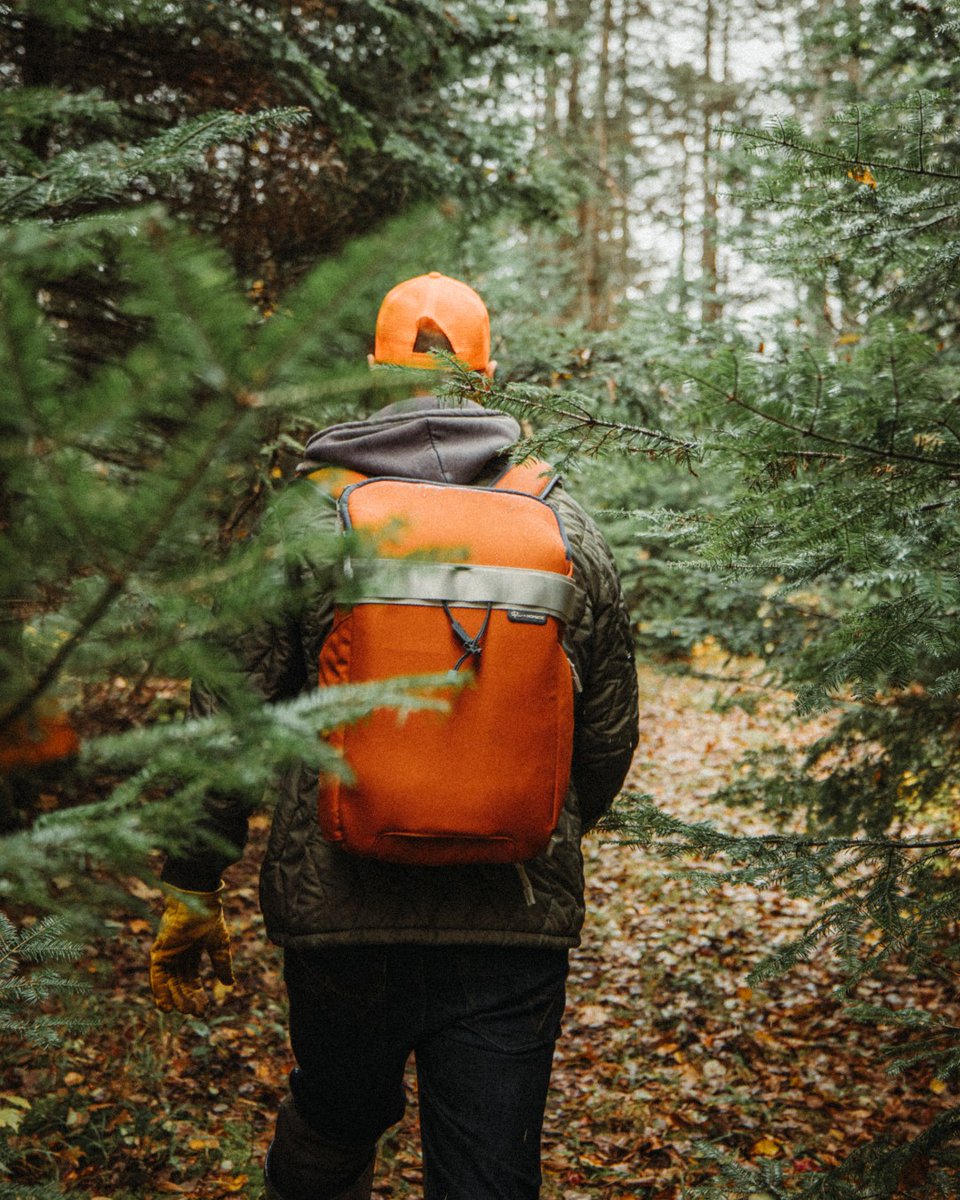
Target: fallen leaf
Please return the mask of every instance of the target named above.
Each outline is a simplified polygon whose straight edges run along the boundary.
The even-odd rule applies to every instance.
[[[236,1193],[241,1191],[249,1180],[248,1175],[242,1174],[226,1179],[219,1180],[219,1187],[228,1193]]]
[[[581,1007],[577,1012],[577,1016],[581,1024],[590,1027],[598,1027],[607,1023],[607,1010],[601,1005],[593,1004],[589,1004]]]
[[[211,1136],[204,1136],[190,1139],[187,1144],[189,1149],[196,1151],[219,1149],[220,1143],[218,1139]]]

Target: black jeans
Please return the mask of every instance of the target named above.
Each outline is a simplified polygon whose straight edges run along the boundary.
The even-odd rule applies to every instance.
[[[566,950],[457,946],[338,947],[285,953],[285,978],[289,994],[291,1042],[298,1065],[291,1074],[291,1088],[299,1115],[325,1139],[348,1146],[374,1145],[386,1128],[400,1120],[406,1107],[402,1073],[411,1051],[416,1057],[426,1200],[534,1200],[540,1188],[540,1136],[554,1048],[564,1007],[567,960]]]

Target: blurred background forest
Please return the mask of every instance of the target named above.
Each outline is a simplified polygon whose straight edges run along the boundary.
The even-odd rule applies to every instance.
[[[498,380],[491,401],[522,418],[530,446],[561,466],[570,487],[598,514],[621,559],[643,670],[701,680],[731,720],[776,701],[773,742],[731,764],[712,795],[709,822],[636,792],[623,806],[609,836],[644,847],[701,887],[774,888],[807,904],[803,923],[772,938],[752,982],[822,963],[822,1003],[842,1003],[876,1059],[921,1076],[939,1103],[920,1132],[892,1126],[840,1156],[786,1160],[713,1137],[683,1180],[696,1196],[925,1197],[958,1194],[960,1038],[957,975],[960,706],[960,409],[957,272],[960,255],[960,7],[945,0],[502,0],[275,0],[18,0],[0,5],[0,457],[0,1144],[0,1197],[258,1194],[255,1146],[233,1150],[218,1190],[203,1190],[169,1110],[71,1093],[71,1054],[118,1019],[117,996],[136,996],[145,1053],[160,1074],[181,1032],[145,1008],[146,974],[126,944],[150,933],[157,847],[173,845],[214,782],[259,803],[275,767],[298,757],[323,761],[317,732],[384,702],[417,703],[396,689],[298,701],[262,711],[221,649],[253,618],[277,611],[283,560],[299,548],[254,537],[310,429],[382,405],[396,380],[373,380],[364,367],[378,301],[398,278],[436,269],[470,280],[491,307]],[[229,700],[216,719],[184,722],[187,685],[200,676]],[[679,1186],[597,1184],[587,1195],[675,1197]],[[863,987],[891,973],[903,1003],[867,1003]],[[817,732],[799,748],[790,730],[803,719]]]

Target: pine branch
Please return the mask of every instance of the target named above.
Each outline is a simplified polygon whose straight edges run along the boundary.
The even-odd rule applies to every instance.
[[[8,918],[4,918],[4,928],[0,929],[0,967],[13,958],[40,959],[51,957],[67,962],[81,953],[82,947],[64,940],[65,923],[62,917],[50,916],[43,918],[32,927],[17,931]],[[0,989],[4,985],[0,977]]]
[[[0,217],[10,220],[48,214],[96,199],[113,199],[139,177],[160,178],[182,175],[186,169],[200,161],[200,156],[212,145],[253,136],[266,128],[302,124],[307,114],[306,108],[269,109],[253,116],[221,112],[191,120],[135,146],[122,150],[111,143],[97,143],[78,150],[63,151],[46,169],[25,179],[15,176],[0,180]]]
[[[462,369],[455,359],[449,358],[454,372],[448,387],[452,394],[461,398],[471,398],[479,392],[489,401],[494,400],[506,411],[513,409],[522,414],[559,419],[567,424],[534,436],[533,441],[537,446],[552,439],[568,443],[574,430],[597,433],[598,437],[589,448],[589,453],[599,455],[609,449],[612,441],[621,449],[631,453],[647,453],[662,449],[678,454],[678,461],[686,461],[695,457],[700,447],[694,439],[684,438],[656,429],[612,418],[598,417],[592,410],[589,402],[573,393],[565,393],[561,396],[546,389],[512,384],[499,388]],[[636,446],[637,439],[643,439],[646,445]]]
[[[951,852],[960,850],[960,837],[927,839],[873,838],[820,838],[789,834],[737,835],[724,833],[708,822],[687,823],[666,814],[648,802],[646,796],[629,792],[622,795],[629,808],[605,819],[602,827],[609,832],[637,832],[635,838],[623,838],[623,845],[657,845],[670,851],[697,851],[727,853],[739,859],[767,858],[767,851],[781,849],[797,854],[806,850],[824,849],[832,852],[870,850],[893,852],[932,849]],[[677,840],[665,842],[666,837]]]
[[[960,173],[938,171],[924,167],[914,167],[873,157],[858,158],[829,151],[817,145],[798,141],[783,135],[776,137],[757,130],[745,130],[721,125],[718,130],[740,139],[787,150],[791,150],[808,157],[836,163],[845,167],[868,167],[872,170],[884,170],[909,176],[960,182]]]
[[[878,447],[852,440],[824,434],[782,418],[746,401],[733,390],[720,387],[706,376],[659,361],[658,366],[668,373],[678,375],[699,385],[705,389],[766,422],[808,438],[841,447],[848,451],[857,451],[881,460],[911,462],[923,465],[942,466],[960,470],[960,460],[941,459]],[[771,452],[777,456],[800,453],[778,450]]]

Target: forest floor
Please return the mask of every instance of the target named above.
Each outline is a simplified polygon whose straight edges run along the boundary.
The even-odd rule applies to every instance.
[[[881,1050],[894,1035],[852,1021],[834,992],[839,976],[829,962],[814,960],[763,986],[750,987],[746,975],[773,946],[799,932],[812,909],[778,892],[726,886],[699,893],[684,878],[691,863],[676,864],[593,837],[586,841],[589,914],[582,947],[574,952],[567,1009],[544,1126],[544,1200],[680,1200],[685,1190],[716,1177],[718,1166],[700,1151],[709,1142],[747,1163],[778,1160],[787,1179],[831,1166],[881,1130],[898,1139],[913,1135],[951,1102],[948,1089],[924,1068],[891,1077]],[[279,953],[265,942],[256,901],[256,871],[269,821],[257,816],[247,856],[230,874],[228,921],[235,933],[238,988],[221,994],[203,1022],[155,1012],[150,1001],[145,965],[160,893],[130,880],[131,907],[112,916],[108,938],[84,960],[95,985],[91,1000],[94,1029],[69,1041],[52,1066],[41,1056],[18,1053],[0,1069],[0,1126],[8,1125],[16,1182],[58,1181],[64,1195],[92,1200],[140,1200],[176,1194],[206,1200],[262,1197],[260,1167],[289,1066]],[[766,698],[754,711],[715,709],[718,685],[643,668],[641,679],[641,741],[630,784],[676,815],[758,832],[767,827],[761,814],[710,804],[710,793],[730,777],[744,751],[785,742],[800,747],[816,730],[790,721],[787,697]],[[374,1195],[400,1199],[422,1194],[413,1076],[407,1116],[384,1140]],[[912,980],[895,968],[861,986],[859,999],[936,1010],[960,1023],[960,999],[938,982]]]

